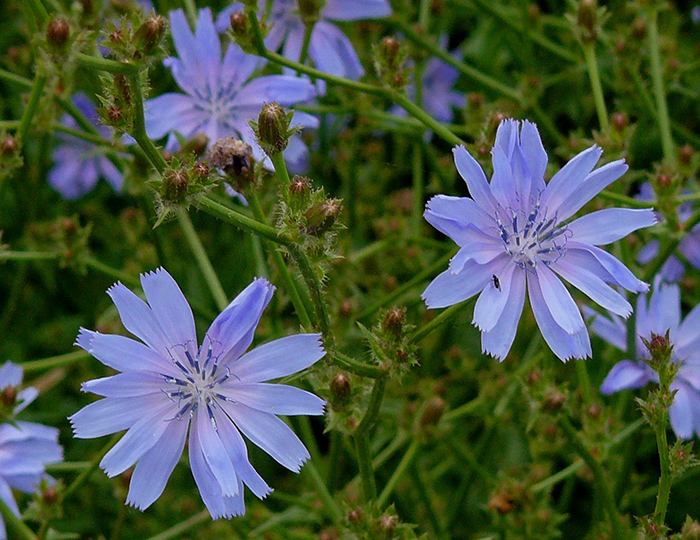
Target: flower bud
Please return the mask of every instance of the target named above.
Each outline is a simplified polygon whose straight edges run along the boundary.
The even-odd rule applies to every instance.
[[[399,67],[400,61],[400,54],[401,44],[394,36],[384,37],[380,43],[379,51],[381,56],[381,60],[385,62],[387,67],[391,68],[395,68]]]
[[[107,117],[110,122],[115,123],[120,122],[123,118],[123,113],[122,109],[112,104],[107,110]]]
[[[297,0],[298,8],[302,21],[306,24],[313,24],[319,20],[319,14],[321,10],[326,4],[326,0]]]
[[[302,196],[306,195],[310,193],[311,187],[311,183],[308,178],[296,175],[292,180],[289,188],[291,193],[296,196]]]
[[[259,115],[256,132],[261,146],[268,154],[268,155],[281,152],[287,147],[289,122],[285,110],[276,102],[264,104]]]
[[[427,403],[420,420],[421,427],[424,427],[432,425],[437,425],[445,409],[446,403],[443,399],[438,396],[433,396]]]
[[[550,391],[544,396],[543,405],[544,409],[549,412],[552,413],[559,411],[563,407],[565,400],[565,396],[559,391],[555,389]]]
[[[397,337],[400,336],[403,329],[406,317],[406,312],[405,308],[394,307],[387,311],[382,326],[382,330],[392,334]]]
[[[58,50],[64,49],[70,37],[70,27],[68,21],[63,17],[57,17],[49,22],[47,26],[46,35],[47,42]]]
[[[17,389],[13,386],[5,387],[0,395],[0,400],[4,406],[8,407],[12,407],[16,403],[17,395]]]
[[[381,530],[387,533],[392,533],[396,528],[398,524],[398,519],[396,516],[384,514],[379,518],[379,525]]]
[[[488,509],[496,512],[501,515],[504,515],[509,513],[515,509],[515,505],[511,496],[507,493],[501,492],[503,493],[495,493],[491,498],[488,503]]]
[[[58,498],[58,493],[54,486],[46,486],[41,492],[41,498],[44,503],[51,505],[57,502]]]
[[[247,16],[244,12],[237,12],[231,14],[230,19],[230,23],[233,35],[238,38],[239,37],[247,37],[250,27],[249,20]]]
[[[2,140],[2,142],[0,145],[0,155],[7,157],[12,156],[16,154],[18,150],[18,145],[16,140],[12,136],[8,135]]]
[[[182,169],[176,169],[169,172],[163,177],[162,195],[165,200],[172,203],[177,203],[182,201],[187,193],[189,185],[189,179],[186,171]]]
[[[336,221],[342,209],[337,199],[328,199],[327,200],[308,209],[305,214],[306,222],[306,231],[310,234],[315,235],[319,235],[329,230]]]
[[[129,105],[131,102],[131,91],[128,80],[123,74],[114,74],[114,82],[115,92],[119,100],[126,105]]]
[[[581,37],[584,42],[596,41],[598,32],[597,27],[597,0],[580,0],[577,15],[577,20]]]
[[[351,388],[350,380],[347,374],[338,371],[334,376],[331,382],[330,387],[331,393],[333,397],[333,401],[338,404],[342,404],[346,403],[350,396]]]
[[[688,164],[691,162],[693,155],[693,148],[688,144],[679,149],[678,154],[680,163],[684,164]]]
[[[196,177],[201,180],[206,178],[210,175],[210,170],[209,166],[205,163],[200,162],[195,164],[193,168],[193,172]]]
[[[683,526],[681,533],[681,538],[684,540],[700,540],[700,523],[693,520],[688,516]]]
[[[627,127],[629,123],[629,119],[625,113],[615,113],[612,117],[612,124],[614,129],[618,132],[623,132],[626,127]]]
[[[159,46],[164,36],[167,27],[165,19],[162,16],[153,14],[145,20],[137,30],[134,35],[132,42],[142,55],[151,55]]]

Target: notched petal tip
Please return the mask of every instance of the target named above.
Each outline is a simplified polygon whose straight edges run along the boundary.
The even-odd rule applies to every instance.
[[[73,345],[80,347],[86,351],[90,353],[90,345],[94,336],[96,332],[87,329],[83,327],[80,327],[79,332]]]

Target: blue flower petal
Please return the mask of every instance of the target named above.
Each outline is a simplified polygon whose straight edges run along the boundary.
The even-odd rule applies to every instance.
[[[478,205],[489,215],[495,216],[496,212],[497,204],[483,170],[476,160],[468,153],[464,147],[460,145],[453,149],[453,153],[456,167],[461,177],[465,180],[471,196]]]
[[[618,160],[607,164],[592,172],[579,184],[570,193],[564,200],[562,200],[557,211],[559,219],[564,220],[571,216],[586,204],[603,189],[621,176],[628,170],[628,166],[624,162],[624,160]]]
[[[572,234],[572,238],[578,242],[596,245],[604,245],[616,241],[641,228],[652,226],[657,222],[654,212],[650,209],[609,208],[591,213],[583,216],[568,224],[568,231]]]
[[[612,255],[598,247],[570,240],[567,244],[567,255],[573,250],[589,254],[594,258],[597,263],[597,267],[588,268],[597,273],[602,272],[606,277],[604,281],[621,286],[630,291],[635,292],[646,292],[649,288],[647,284],[635,277],[633,273],[623,264]]]
[[[290,336],[272,341],[260,346],[245,354],[231,365],[231,370],[241,382],[248,383],[263,382],[287,376],[298,372],[314,364],[326,354],[322,346],[320,334],[300,334]]]
[[[563,216],[559,207],[584,181],[600,158],[603,150],[596,146],[593,146],[583,151],[573,158],[561,169],[554,175],[548,184],[541,198],[541,204],[543,208],[548,208],[553,212],[558,209],[559,219],[564,219],[569,216]]]
[[[309,55],[319,69],[332,75],[356,80],[364,75],[364,70],[351,42],[343,32],[334,25],[324,21],[320,21],[314,26],[309,47]]]
[[[548,310],[557,324],[569,334],[574,334],[585,328],[585,324],[582,317],[579,309],[568,290],[557,276],[545,265],[538,265],[536,268],[536,277],[531,280],[531,282],[537,280]]]
[[[170,476],[181,456],[184,448],[189,420],[171,420],[156,444],[141,457],[134,470],[130,483],[126,503],[143,511],[151,505],[162,493]]]
[[[676,390],[674,400],[669,409],[670,423],[674,432],[679,438],[688,440],[693,438],[695,429],[695,425],[694,416],[700,414],[700,396],[685,384],[676,382],[672,386],[672,390]]]
[[[439,275],[431,282],[422,295],[429,309],[439,308],[449,306],[465,300],[473,296],[483,289],[497,272],[502,268],[506,256],[501,256],[484,265],[480,265],[473,261],[467,261],[461,273],[455,274],[449,269]]]
[[[391,6],[387,0],[327,0],[326,4],[321,11],[321,16],[330,19],[348,21],[364,19],[380,18],[389,17],[392,13]]]
[[[239,494],[239,481],[226,449],[219,436],[213,418],[213,410],[211,414],[203,405],[194,413],[193,422],[196,426],[197,442],[200,447],[204,458],[219,485],[222,497],[233,497]]]
[[[0,390],[4,389],[10,386],[15,387],[20,385],[22,381],[23,373],[22,367],[11,362],[5,362],[0,370]]]
[[[324,411],[325,401],[311,393],[295,387],[281,384],[257,383],[239,383],[235,382],[220,392],[236,402],[257,410],[278,415],[322,415]]]
[[[148,302],[154,315],[163,331],[169,343],[176,345],[190,342],[197,343],[197,338],[194,319],[190,306],[176,282],[165,269],[160,268],[155,271],[141,274],[141,283]]]
[[[654,380],[654,374],[650,367],[643,362],[637,361],[624,360],[616,364],[607,375],[601,387],[601,393],[608,395],[626,389],[637,389],[642,387]]]
[[[278,101],[282,106],[287,106],[312,99],[316,94],[316,89],[308,80],[300,78],[282,75],[270,75],[254,79],[244,86],[234,99],[234,103],[237,107],[260,106],[265,102]]]

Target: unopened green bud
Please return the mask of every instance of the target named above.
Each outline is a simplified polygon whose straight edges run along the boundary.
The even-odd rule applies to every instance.
[[[285,110],[276,102],[264,104],[258,118],[257,129],[257,133],[260,144],[268,154],[281,152],[285,149],[288,143],[288,134],[289,123]]]
[[[342,208],[337,199],[328,199],[308,209],[305,215],[307,226],[307,233],[314,235],[319,235],[329,230],[336,221],[341,212]]]
[[[162,16],[154,14],[147,18],[135,32],[132,42],[142,55],[151,55],[159,46],[165,34],[167,26],[165,19]]]
[[[167,202],[176,203],[183,201],[187,193],[189,185],[189,178],[186,171],[182,169],[177,169],[169,172],[163,177],[162,196]]]
[[[598,7],[597,0],[580,0],[577,15],[577,21],[579,28],[581,37],[584,42],[596,41],[598,33],[597,25],[598,21],[597,10]]]
[[[47,42],[52,46],[59,50],[64,49],[70,37],[70,27],[68,21],[63,17],[57,17],[49,22],[47,26],[46,35]]]
[[[379,50],[381,55],[381,59],[385,62],[388,68],[398,68],[400,63],[400,58],[399,54],[401,49],[401,44],[394,36],[388,36],[383,38],[380,44]]]

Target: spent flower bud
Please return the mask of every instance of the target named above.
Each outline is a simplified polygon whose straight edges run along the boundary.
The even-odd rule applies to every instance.
[[[343,404],[347,402],[350,396],[351,388],[350,380],[347,374],[343,372],[339,372],[334,375],[330,385],[330,388],[334,403],[339,404]]]
[[[292,194],[296,196],[303,196],[308,194],[311,190],[312,185],[308,178],[296,175],[291,181],[289,189]]]
[[[406,308],[393,307],[392,309],[388,310],[382,324],[382,330],[392,334],[397,337],[401,335],[404,325],[406,317]]]
[[[153,14],[145,20],[137,30],[134,35],[132,42],[140,54],[146,56],[153,54],[160,45],[168,25],[162,16]]]
[[[207,153],[207,160],[213,166],[223,171],[231,182],[239,189],[246,186],[253,184],[255,180],[254,167],[254,163],[251,146],[233,137],[226,137],[215,142]]]

